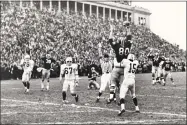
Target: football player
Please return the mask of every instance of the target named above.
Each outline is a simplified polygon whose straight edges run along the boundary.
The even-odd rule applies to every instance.
[[[29,55],[25,55],[24,59],[22,59],[20,65],[23,69],[24,71],[22,75],[22,81],[25,88],[25,93],[29,93],[30,83],[29,83],[32,73],[32,72],[34,65],[34,61],[30,59],[30,56]]]
[[[95,89],[99,89],[99,85],[96,80],[96,79],[99,75],[100,74],[96,72],[95,67],[93,67],[92,66],[91,71],[89,74],[88,79],[89,77],[89,82],[88,89],[92,89],[94,86]]]
[[[115,53],[116,58],[115,56],[114,61],[114,67],[111,74],[111,79],[110,92],[110,96],[107,102],[108,104],[112,102],[110,101],[116,101],[116,85],[119,89],[120,81],[123,77],[124,73],[124,67],[116,67],[115,65],[118,64],[116,65],[120,64],[123,59],[126,59],[130,51],[132,43],[131,38],[132,40],[132,37],[129,26],[130,26],[129,22],[126,22],[123,24],[126,29],[126,35],[125,33],[126,38],[122,40],[115,40],[113,34],[114,27],[111,24],[110,27],[110,31],[109,42]]]
[[[100,97],[105,90],[108,84],[109,86],[110,84],[110,80],[112,69],[112,63],[109,59],[109,55],[108,54],[104,54],[104,57],[102,54],[101,48],[102,46],[100,42],[99,44],[99,50],[98,48],[99,53],[100,61],[102,72],[101,80],[101,84],[100,88],[96,102],[99,102]]]
[[[51,59],[51,55],[49,54],[47,54],[46,57],[42,57],[41,60],[43,65],[42,68],[40,68],[37,69],[39,72],[40,70],[41,69],[42,73],[41,89],[41,91],[44,91],[44,80],[47,79],[46,90],[49,91],[50,74],[51,70],[54,70],[52,68],[55,62],[55,61],[52,57]]]
[[[66,64],[62,64],[61,67],[60,78],[60,82],[62,81],[62,77],[65,73],[65,78],[63,84],[62,92],[63,102],[67,103],[68,101],[66,99],[66,94],[69,86],[70,88],[70,92],[72,96],[74,96],[76,102],[78,102],[78,96],[75,92],[75,88],[76,84],[78,81],[78,75],[77,68],[76,66],[72,64],[72,57],[67,57],[66,60]]]
[[[120,96],[119,94],[120,99],[120,103],[121,109],[118,114],[118,116],[121,116],[125,111],[125,97],[127,93],[128,89],[131,93],[132,99],[134,103],[135,107],[135,111],[137,112],[141,112],[139,110],[138,102],[135,94],[135,73],[139,64],[137,60],[135,60],[135,58],[133,54],[129,54],[127,59],[123,59],[123,60],[121,64],[118,64],[119,67],[125,67],[124,70],[124,79],[120,87]]]
[[[152,85],[155,85],[157,83],[155,82],[160,82],[160,78],[161,70],[159,67],[160,63],[165,60],[163,59],[165,58],[160,57],[158,52],[155,53],[155,55],[152,54],[153,50],[151,49],[150,53],[147,54],[149,55],[147,55],[150,60],[151,58],[152,64]]]
[[[164,87],[166,85],[166,81],[167,75],[169,77],[173,85],[173,86],[177,86],[175,84],[171,73],[172,67],[174,67],[173,63],[171,62],[169,58],[166,58],[166,62],[165,60],[162,66],[163,70],[163,74],[164,76],[162,80],[163,84]]]

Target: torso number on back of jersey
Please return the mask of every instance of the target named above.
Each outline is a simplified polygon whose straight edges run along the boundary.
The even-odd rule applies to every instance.
[[[130,63],[130,66],[129,73],[135,73],[136,69],[135,66],[137,65],[135,64]]]
[[[69,74],[67,73],[72,74],[72,67],[68,67],[70,68],[65,68],[65,74]]]
[[[129,48],[125,48],[125,51],[124,48],[120,47],[119,50],[119,55],[123,55],[123,54],[127,55],[129,52]]]

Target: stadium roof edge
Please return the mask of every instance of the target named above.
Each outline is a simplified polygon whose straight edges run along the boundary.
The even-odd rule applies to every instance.
[[[133,11],[133,10],[137,12],[144,13],[148,15],[149,15],[153,14],[147,9],[140,7],[135,6],[131,6],[123,4],[112,2],[101,2],[97,1],[99,2],[93,1],[85,1],[88,2],[95,3],[109,6],[114,7],[115,7],[128,10]]]

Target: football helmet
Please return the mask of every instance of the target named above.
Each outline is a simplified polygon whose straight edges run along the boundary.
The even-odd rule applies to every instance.
[[[66,59],[66,63],[71,62],[72,62],[72,57],[67,57]]]
[[[129,54],[127,58],[129,60],[134,61],[135,59],[135,58],[134,54]]]

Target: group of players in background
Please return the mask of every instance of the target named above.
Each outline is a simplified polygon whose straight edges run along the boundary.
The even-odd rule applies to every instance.
[[[111,46],[115,55],[114,59],[111,58],[111,54],[106,53],[102,53],[102,45],[103,44],[99,43],[98,48],[100,60],[100,64],[102,69],[101,81],[100,86],[96,79],[99,74],[96,70],[95,67],[91,67],[91,71],[88,75],[89,80],[88,89],[94,87],[99,90],[96,99],[96,103],[100,102],[100,98],[108,85],[110,92],[109,97],[107,100],[107,104],[109,104],[113,101],[116,102],[116,93],[120,92],[119,93],[119,99],[120,99],[118,104],[121,108],[118,114],[118,116],[122,115],[125,111],[125,97],[129,89],[133,101],[135,106],[135,112],[140,112],[137,99],[135,93],[135,75],[137,68],[139,64],[134,54],[131,53],[132,39],[132,35],[130,29],[130,23],[125,21],[123,25],[125,29],[123,33],[123,37],[119,38],[116,36],[114,36],[114,26],[110,24],[110,34],[108,42]],[[75,90],[78,85],[79,81],[78,70],[78,64],[74,63],[72,57],[66,57],[66,63],[61,65],[60,70],[60,74],[59,79],[61,83],[64,75],[64,79],[62,87],[62,101],[67,104],[66,96],[68,88],[70,87],[70,94],[74,97],[76,102],[79,102],[79,97]],[[162,83],[165,87],[166,83],[166,79],[168,75],[171,80],[173,85],[175,86],[173,79],[171,75],[171,70],[173,66],[169,58],[159,56],[159,53],[153,53],[153,49],[149,52],[148,57],[152,62],[152,85],[155,85],[157,83]],[[55,61],[50,54],[45,55],[47,56],[41,58],[41,66],[37,70],[38,72],[42,72],[41,91],[49,91],[50,81],[50,71],[53,70],[53,65]],[[29,93],[30,83],[31,74],[34,66],[34,62],[28,54],[21,61],[21,66],[19,67],[24,69],[22,77],[22,81],[25,88],[25,93]],[[48,81],[44,84],[45,79]]]

